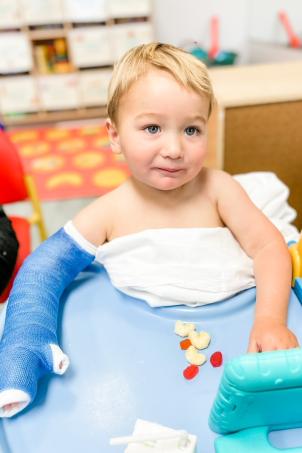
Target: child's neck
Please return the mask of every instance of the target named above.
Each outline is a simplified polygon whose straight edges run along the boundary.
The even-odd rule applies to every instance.
[[[130,182],[138,195],[146,200],[146,201],[156,203],[157,205],[170,206],[176,205],[180,203],[186,202],[187,200],[191,199],[200,193],[201,181],[198,177],[193,180],[175,189],[169,190],[161,190],[145,184],[133,178],[130,178]]]

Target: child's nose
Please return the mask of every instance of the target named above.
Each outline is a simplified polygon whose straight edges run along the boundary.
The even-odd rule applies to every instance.
[[[161,155],[166,158],[177,159],[182,157],[183,155],[183,149],[181,141],[179,137],[169,137],[169,139],[165,142],[163,147],[162,150]]]

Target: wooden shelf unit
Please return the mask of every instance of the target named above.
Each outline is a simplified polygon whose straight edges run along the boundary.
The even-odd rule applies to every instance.
[[[74,22],[69,19],[63,20],[57,23],[41,24],[26,23],[19,26],[6,29],[0,29],[0,50],[2,36],[10,38],[17,37],[24,39],[24,47],[28,42],[30,57],[29,67],[19,73],[15,70],[7,74],[0,71],[0,119],[8,126],[19,126],[47,122],[89,118],[106,115],[106,94],[108,83],[113,65],[117,58],[129,48],[144,42],[153,40],[152,11],[152,0],[144,0],[149,6],[149,14],[137,16],[108,17],[105,21]],[[69,62],[61,72],[47,72],[47,60],[44,65],[38,63],[38,52],[43,53],[43,48],[51,47],[58,40],[66,44],[66,54]]]

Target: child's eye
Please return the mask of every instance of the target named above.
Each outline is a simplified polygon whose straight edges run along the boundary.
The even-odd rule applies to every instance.
[[[145,129],[148,133],[152,134],[156,134],[160,131],[160,127],[156,125],[149,125],[151,126],[147,126]]]
[[[201,132],[200,131],[197,127],[192,126],[185,128],[185,133],[189,136],[197,135]]]

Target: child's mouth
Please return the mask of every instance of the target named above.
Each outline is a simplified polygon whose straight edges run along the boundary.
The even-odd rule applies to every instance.
[[[174,174],[177,173],[181,172],[183,170],[181,169],[166,168],[158,167],[157,170],[161,172]]]

